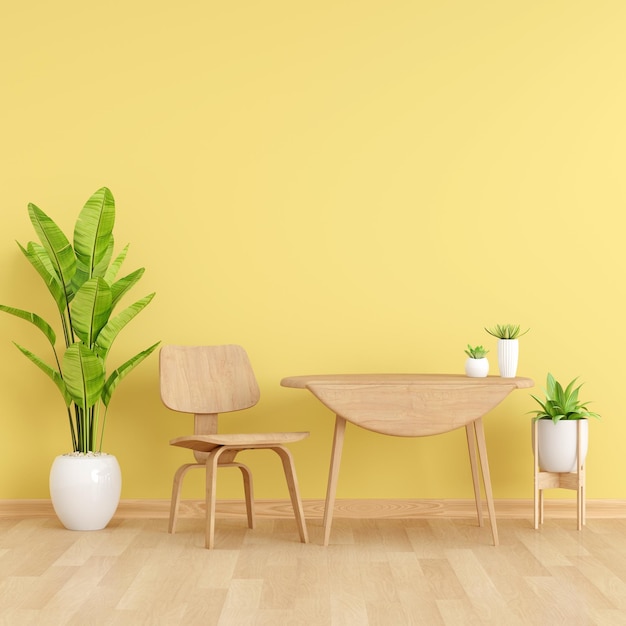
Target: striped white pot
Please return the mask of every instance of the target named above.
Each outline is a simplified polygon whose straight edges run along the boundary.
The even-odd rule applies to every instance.
[[[512,378],[516,376],[518,363],[519,347],[519,341],[516,339],[498,339],[497,349],[498,353],[498,362],[500,374],[501,377]]]

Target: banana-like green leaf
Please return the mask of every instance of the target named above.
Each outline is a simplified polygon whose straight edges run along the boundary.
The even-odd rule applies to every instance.
[[[112,302],[111,289],[103,278],[91,278],[85,282],[76,295],[72,304],[72,326],[78,337],[88,346],[92,346],[101,330],[106,324],[112,311]]]
[[[117,281],[111,285],[112,295],[112,308],[114,308],[121,298],[138,282],[145,272],[145,268],[141,268],[137,270]]]
[[[53,220],[40,209],[31,203],[28,206],[29,215],[33,226],[50,259],[51,263],[65,290],[71,293],[71,286],[72,280],[76,271],[76,258],[73,250],[68,240],[60,229]]]
[[[114,249],[115,241],[113,233],[111,234],[108,247],[102,259],[94,269],[94,276],[101,277],[105,277],[109,267],[113,254]],[[110,284],[113,281],[106,281]]]
[[[19,344],[15,343],[16,347],[48,376],[52,380],[59,390],[67,407],[70,406],[72,399],[63,378],[61,376],[57,370],[52,368],[41,359],[31,352]]]
[[[117,386],[133,369],[153,352],[157,348],[161,341],[144,350],[127,361],[119,367],[111,374],[107,380],[102,393],[102,401],[105,407],[108,407],[112,395]]]
[[[72,400],[85,411],[96,404],[100,398],[104,387],[105,373],[104,362],[82,342],[76,342],[66,350],[63,360],[63,377]]]
[[[101,358],[106,359],[108,353],[114,340],[123,328],[140,312],[148,305],[155,295],[155,292],[136,302],[125,309],[119,314],[110,320],[98,335],[96,342],[95,350]]]
[[[104,276],[105,279],[111,286],[114,282],[118,272],[126,257],[129,247],[128,243],[124,248],[118,255],[115,259],[109,266]]]
[[[67,294],[53,268],[47,253],[43,246],[30,242],[26,249],[18,243],[18,245],[25,256],[42,278],[55,301],[59,311],[62,315],[67,307],[68,302],[66,298]]]
[[[36,314],[12,307],[4,305],[0,305],[0,311],[3,311],[30,322],[35,325],[38,329],[42,331],[54,349],[56,339],[56,335],[52,327],[42,318]]]
[[[98,190],[88,199],[79,215],[75,225],[74,236],[74,248],[76,256],[78,275],[75,280],[77,285],[81,285],[87,280],[95,275],[94,270],[102,261],[109,249],[111,235],[113,230],[115,219],[115,205],[113,196],[108,188],[104,187]]]

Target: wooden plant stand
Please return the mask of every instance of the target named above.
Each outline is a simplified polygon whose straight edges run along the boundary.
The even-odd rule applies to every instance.
[[[577,422],[577,468],[575,472],[565,473],[548,472],[540,470],[538,458],[538,431],[537,420],[533,424],[534,481],[534,528],[537,529],[544,521],[544,501],[543,490],[550,488],[561,488],[575,490],[577,494],[577,529],[581,530],[586,521],[585,508],[585,469],[584,462],[581,462],[582,454],[582,449],[580,420]]]

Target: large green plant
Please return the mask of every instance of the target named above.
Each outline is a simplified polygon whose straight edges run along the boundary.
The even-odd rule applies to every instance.
[[[18,243],[22,252],[44,281],[56,304],[59,313],[65,349],[61,354],[56,347],[57,336],[52,326],[36,314],[1,304],[0,310],[31,322],[44,334],[52,348],[55,362],[52,366],[24,347],[16,343],[17,348],[45,373],[59,389],[67,408],[73,448],[77,452],[101,451],[107,411],[113,392],[124,377],[155,350],[159,342],[140,352],[107,375],[106,361],[113,343],[122,329],[149,304],[155,294],[147,295],[113,316],[114,309],[121,299],[143,276],[144,267],[118,279],[117,274],[128,252],[128,245],[113,259],[114,239],[115,205],[113,196],[108,188],[104,187],[94,193],[85,204],[76,221],[72,245],[54,221],[32,203],[27,206],[30,220],[41,243],[31,242],[25,247]]]

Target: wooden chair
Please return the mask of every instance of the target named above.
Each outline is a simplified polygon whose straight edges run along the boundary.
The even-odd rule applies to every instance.
[[[189,469],[202,467],[206,468],[206,515],[205,546],[209,549],[214,547],[216,488],[217,467],[236,467],[241,470],[243,478],[249,529],[254,527],[252,475],[248,467],[234,460],[241,450],[266,449],[275,451],[281,459],[301,541],[307,543],[308,537],[292,454],[284,444],[304,440],[309,432],[294,432],[235,434],[217,434],[218,414],[241,410],[254,406],[259,400],[260,394],[256,379],[246,352],[241,346],[233,345],[212,346],[184,346],[166,345],[160,351],[160,381],[161,399],[165,406],[175,411],[194,414],[194,434],[173,439],[169,444],[193,450],[195,462],[182,465],[174,476],[169,525],[169,533],[175,532],[182,481]]]

